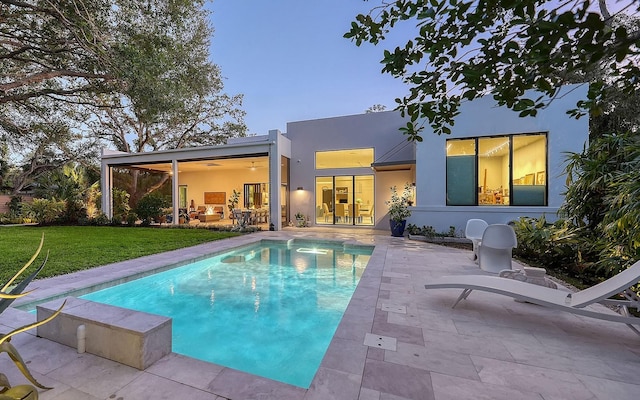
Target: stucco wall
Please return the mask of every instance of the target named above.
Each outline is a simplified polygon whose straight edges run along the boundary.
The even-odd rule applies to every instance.
[[[562,93],[545,109],[541,109],[536,117],[519,118],[517,113],[502,107],[498,107],[492,98],[488,97],[464,103],[461,107],[460,114],[455,120],[452,134],[447,136],[438,136],[427,126],[422,135],[424,141],[416,145],[416,168],[417,202],[409,222],[420,226],[431,225],[438,231],[446,231],[451,225],[463,230],[468,218],[481,218],[490,223],[504,223],[525,216],[538,217],[543,214],[550,220],[555,219],[557,211],[564,198],[562,194],[566,189],[563,171],[565,164],[565,152],[581,152],[588,139],[588,118],[584,117],[578,120],[572,119],[566,114],[567,110],[574,108],[577,101],[586,97],[587,85],[571,85],[563,88]],[[453,138],[467,138],[538,132],[548,132],[548,167],[547,171],[548,191],[548,206],[542,207],[489,206],[446,206],[446,140]]]
[[[361,168],[329,169],[315,171],[315,151],[369,148],[374,147],[374,161],[379,162],[389,162],[415,160],[414,145],[408,142],[398,129],[407,123],[396,111],[382,112],[287,123],[286,135],[291,141],[291,212],[295,213],[299,211],[310,216],[315,216],[317,206],[314,192],[316,176],[363,175],[372,175],[376,173],[368,165]],[[389,187],[394,184],[403,185],[405,181],[412,181],[408,170],[400,173],[403,178],[380,178],[380,173],[376,175],[375,190],[375,208],[376,224],[379,224],[386,212],[384,200],[388,199]],[[304,191],[296,191],[296,187],[303,187]],[[396,173],[388,173],[389,177],[399,175]]]
[[[390,229],[389,224],[388,207],[385,202],[391,199],[391,187],[395,186],[399,194],[401,194],[406,183],[413,183],[411,171],[381,171],[376,174],[376,184],[377,188],[376,192],[377,201],[375,205],[375,216],[376,218],[375,229]]]

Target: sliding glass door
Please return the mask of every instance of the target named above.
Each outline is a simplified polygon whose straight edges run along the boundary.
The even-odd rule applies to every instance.
[[[358,225],[373,226],[375,220],[373,212],[374,208],[374,177],[370,175],[362,175],[358,176],[334,176],[316,177],[315,191],[316,205],[316,225],[336,225],[349,226]]]

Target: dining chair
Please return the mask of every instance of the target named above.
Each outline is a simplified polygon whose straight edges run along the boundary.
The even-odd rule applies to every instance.
[[[347,209],[345,204],[343,203],[336,203],[334,213],[337,221],[342,221],[347,222],[348,214],[348,209]]]

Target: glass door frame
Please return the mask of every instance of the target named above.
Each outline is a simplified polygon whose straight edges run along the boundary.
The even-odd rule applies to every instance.
[[[314,188],[316,203],[316,225],[322,225],[345,226],[374,226],[375,182],[375,175],[334,175],[330,176],[315,176]],[[369,178],[373,181],[370,195],[374,202],[369,201],[369,214],[365,217],[361,217],[360,212],[356,216],[353,212],[361,207],[360,203],[356,204],[358,199],[356,188],[359,178]],[[331,188],[327,187],[329,179],[331,182]],[[318,179],[325,180],[319,184]],[[343,207],[338,207],[338,205],[346,205]],[[331,193],[324,193],[329,190]]]

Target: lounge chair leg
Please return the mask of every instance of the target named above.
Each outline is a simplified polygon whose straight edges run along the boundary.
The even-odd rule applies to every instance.
[[[455,308],[458,303],[462,300],[467,298],[470,293],[471,293],[472,289],[464,289],[460,296],[458,298],[452,306],[451,308]]]
[[[631,315],[630,314],[626,305],[622,305],[621,307],[620,305],[620,313],[624,316],[628,317]],[[640,330],[634,326],[630,324],[626,324],[627,326],[637,334],[640,336]]]

